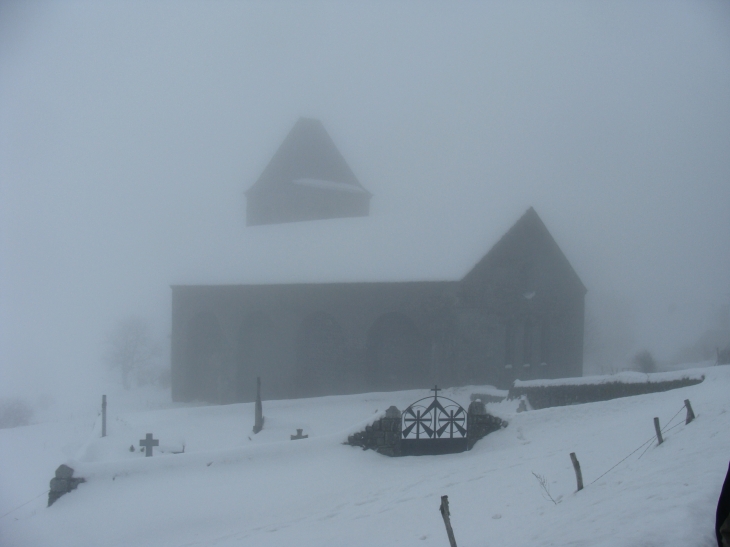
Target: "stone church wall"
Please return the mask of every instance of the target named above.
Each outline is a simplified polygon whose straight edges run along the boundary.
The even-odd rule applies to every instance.
[[[582,374],[584,287],[535,212],[531,208],[461,281],[434,282],[293,284],[289,285],[172,286],[172,392],[175,401],[201,400],[217,403],[254,400],[256,378],[261,376],[266,398],[284,398],[421,388],[437,383],[441,385],[491,384],[508,389],[515,380],[577,376]]]

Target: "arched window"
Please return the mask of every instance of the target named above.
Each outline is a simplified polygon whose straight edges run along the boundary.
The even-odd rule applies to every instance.
[[[275,375],[279,365],[278,342],[273,322],[268,315],[261,311],[254,311],[247,314],[242,321],[238,335],[236,393],[237,401],[250,401],[255,400],[256,392],[256,378],[261,376],[265,389],[277,384]]]
[[[540,337],[540,364],[544,366],[550,364],[551,355],[550,354],[550,323],[546,320],[542,322]]]
[[[534,354],[533,350],[534,324],[531,320],[527,320],[524,324],[523,335],[523,365],[527,367],[533,364]]]
[[[226,373],[224,365],[224,340],[223,333],[217,319],[212,313],[203,312],[194,316],[187,324],[186,348],[185,353],[186,372],[184,381],[186,396],[186,400],[200,400],[210,402],[220,402],[221,397],[220,388],[220,380]]]
[[[510,368],[514,367],[515,363],[515,344],[516,340],[514,323],[508,322],[506,326],[505,333],[505,365]]]
[[[323,312],[317,312],[306,317],[301,323],[297,337],[296,357],[298,370],[296,384],[297,394],[303,396],[310,396],[332,394],[342,387],[346,374],[345,367],[345,337],[341,328],[333,316]]]

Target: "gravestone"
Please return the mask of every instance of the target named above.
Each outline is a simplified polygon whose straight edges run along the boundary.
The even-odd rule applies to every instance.
[[[295,435],[290,435],[290,439],[293,440],[303,439],[308,438],[308,435],[302,435],[303,429],[297,429],[297,434]]]
[[[159,446],[159,440],[153,438],[153,434],[147,432],[145,439],[141,439],[139,443],[141,447],[143,447],[146,457],[152,457],[153,453],[153,446]]]

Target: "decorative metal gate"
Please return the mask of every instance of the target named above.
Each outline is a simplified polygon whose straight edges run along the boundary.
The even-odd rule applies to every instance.
[[[439,388],[435,386],[432,390],[435,395],[420,399],[412,404],[402,413],[401,422],[401,450],[404,455],[432,455],[454,453],[466,451],[468,446],[467,435],[467,411],[453,400],[445,397],[438,397]]]

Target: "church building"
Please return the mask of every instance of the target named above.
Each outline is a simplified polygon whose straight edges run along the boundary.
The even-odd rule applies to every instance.
[[[481,259],[474,257],[471,267],[453,279],[352,282],[275,282],[220,285],[172,285],[172,395],[174,401],[204,401],[219,404],[254,400],[257,377],[261,377],[265,399],[277,399],[381,391],[477,384],[508,388],[514,380],[582,376],[585,287],[535,210],[530,207]],[[370,194],[359,183],[319,121],[300,118],[247,196],[248,226],[343,217],[349,223],[348,217],[368,216]],[[367,218],[361,229],[370,229]]]

